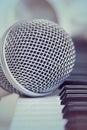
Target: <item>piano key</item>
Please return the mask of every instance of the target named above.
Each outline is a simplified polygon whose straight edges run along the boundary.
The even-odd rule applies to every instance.
[[[60,94],[60,98],[62,101],[65,97],[65,99],[68,98],[66,99],[70,98],[74,98],[78,97],[76,98],[81,97],[79,98],[85,97],[86,99],[87,95],[87,85],[66,85],[62,87],[61,87],[60,92],[59,96]]]
[[[78,102],[76,101],[81,102],[82,102],[86,101],[87,103],[87,96],[85,97],[86,96],[81,97],[80,95],[76,96],[78,95],[74,96],[76,95],[69,95],[69,98],[67,95],[61,99],[61,105],[64,105],[68,102]]]
[[[73,70],[71,74],[66,80],[60,87],[60,91],[59,95],[61,100],[61,105],[65,106],[62,108],[63,118],[67,120],[67,122],[65,126],[65,130],[87,130],[87,59],[86,61],[87,55],[87,40],[82,39],[84,38],[77,37],[75,38],[73,38],[74,44],[75,42],[76,52],[76,63]]]
[[[19,96],[16,94],[10,94],[10,95],[3,97],[1,101],[0,102],[0,130],[9,130],[10,128],[10,127],[14,113],[16,106],[17,100]]]
[[[66,94],[68,96],[71,95],[69,96],[75,95],[76,98],[76,94],[78,96],[79,94],[82,98],[83,94],[86,98],[87,92],[87,85],[65,85],[65,87],[64,85],[62,89],[61,87],[60,94],[59,94],[62,101],[63,96],[64,98]]]
[[[11,125],[11,129],[9,130],[14,130],[18,129],[25,130],[33,129],[31,130],[36,130],[40,129],[39,130],[43,129],[48,130],[48,129],[53,130],[53,129],[58,130],[59,127],[60,130],[64,130],[64,127],[66,123],[66,120],[63,120],[61,112],[63,107],[64,106],[60,105],[60,100],[58,96],[48,96],[50,97],[38,98],[32,98],[28,99],[24,98],[20,98],[18,101],[16,109],[13,120]]]
[[[66,125],[65,126],[65,130],[87,130],[87,120],[80,119],[78,120],[74,118],[74,119],[68,121]]]
[[[86,119],[87,121],[87,112],[85,111],[66,111],[63,115],[63,119],[68,119],[69,120],[73,118],[77,118],[77,120],[80,119]]]
[[[64,89],[61,90],[63,91],[60,91],[60,95],[59,93],[60,97],[66,96],[64,95],[68,94],[87,94],[87,90],[84,85],[84,88],[79,88],[81,87],[76,88],[77,86],[74,88],[69,89],[71,88],[68,89],[64,88]],[[82,85],[82,87],[83,87],[83,86]]]
[[[87,85],[87,76],[83,75],[78,75],[74,74],[76,75],[72,75],[68,78],[66,80],[63,84],[66,85]]]

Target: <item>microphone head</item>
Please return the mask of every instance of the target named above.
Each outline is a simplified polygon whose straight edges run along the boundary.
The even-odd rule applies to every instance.
[[[73,68],[75,61],[75,48],[71,38],[61,27],[55,23],[50,21],[41,19],[37,19],[30,22],[28,21],[23,21],[19,23],[17,23],[9,28],[3,37],[2,41],[1,58],[1,62],[0,75],[2,75],[0,81],[4,81],[1,86],[7,90],[11,92],[14,92],[21,93],[28,96],[42,96],[47,95],[51,93],[56,89],[57,89],[59,85],[63,83],[66,78],[67,77],[68,77]]]

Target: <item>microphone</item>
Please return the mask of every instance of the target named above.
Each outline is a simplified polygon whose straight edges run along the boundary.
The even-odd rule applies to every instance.
[[[27,21],[29,20],[19,22],[9,28],[4,35],[2,39],[1,57],[0,76],[0,81],[2,88],[10,92],[15,92],[20,94],[34,97],[43,96],[47,95],[51,93],[59,87],[69,75],[73,68],[75,61],[75,48],[71,38],[59,25],[53,22],[47,20],[41,19],[35,19],[31,21]]]

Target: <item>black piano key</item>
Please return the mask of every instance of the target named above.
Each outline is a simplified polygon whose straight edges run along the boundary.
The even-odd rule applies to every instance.
[[[65,130],[87,130],[87,120],[83,119],[85,120],[81,119],[79,119],[79,120],[74,118],[74,119],[68,121],[65,127]]]
[[[61,104],[64,105],[65,105],[62,110],[63,115],[63,119],[66,119],[67,121],[66,125],[65,126],[65,130],[76,130],[74,129],[79,130],[87,130],[87,93],[86,95],[84,94],[80,95],[82,94],[71,94],[71,92],[69,96],[66,92],[66,94],[65,98],[61,100]],[[66,88],[68,88],[67,86]],[[85,90],[85,87],[84,88]],[[79,129],[80,128],[82,129]]]
[[[66,85],[62,87],[61,86],[60,93],[59,95],[61,96],[61,97],[66,94],[87,94],[87,85]]]
[[[76,85],[74,84],[83,85],[87,85],[87,75],[71,75],[69,78],[68,77],[64,83],[66,85],[70,84],[73,85],[71,84]]]
[[[66,111],[63,115],[63,119],[68,119],[69,120],[73,118],[82,119],[87,119],[87,112],[85,111]]]
[[[60,92],[59,96],[60,94],[60,99],[63,101],[61,103],[68,101],[68,102],[73,101],[87,101],[87,85],[66,85],[62,87],[61,86]]]
[[[87,103],[87,96],[85,97],[86,96],[80,97],[80,95],[79,95],[75,97],[75,95],[71,96],[70,94],[69,97],[67,95],[61,99],[61,105],[65,105],[68,101],[68,103],[71,102],[82,102],[86,101]]]
[[[87,105],[82,105],[84,106],[80,105],[76,105],[68,106],[70,105],[65,105],[65,106],[62,111],[64,113],[68,111],[75,112],[73,111],[77,112],[81,112],[83,111],[87,112]]]

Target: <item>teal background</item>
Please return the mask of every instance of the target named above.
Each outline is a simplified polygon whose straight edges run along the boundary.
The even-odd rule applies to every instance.
[[[87,4],[87,0],[49,0],[49,1],[53,6],[55,9],[59,19],[60,23],[60,24],[65,30],[71,34],[75,34],[80,32],[84,30],[86,31],[87,29]],[[16,9],[16,7],[18,3],[21,0],[0,0],[0,36],[1,38],[4,32],[5,32],[7,28],[18,20],[15,15]],[[21,11],[23,11],[22,9]]]

